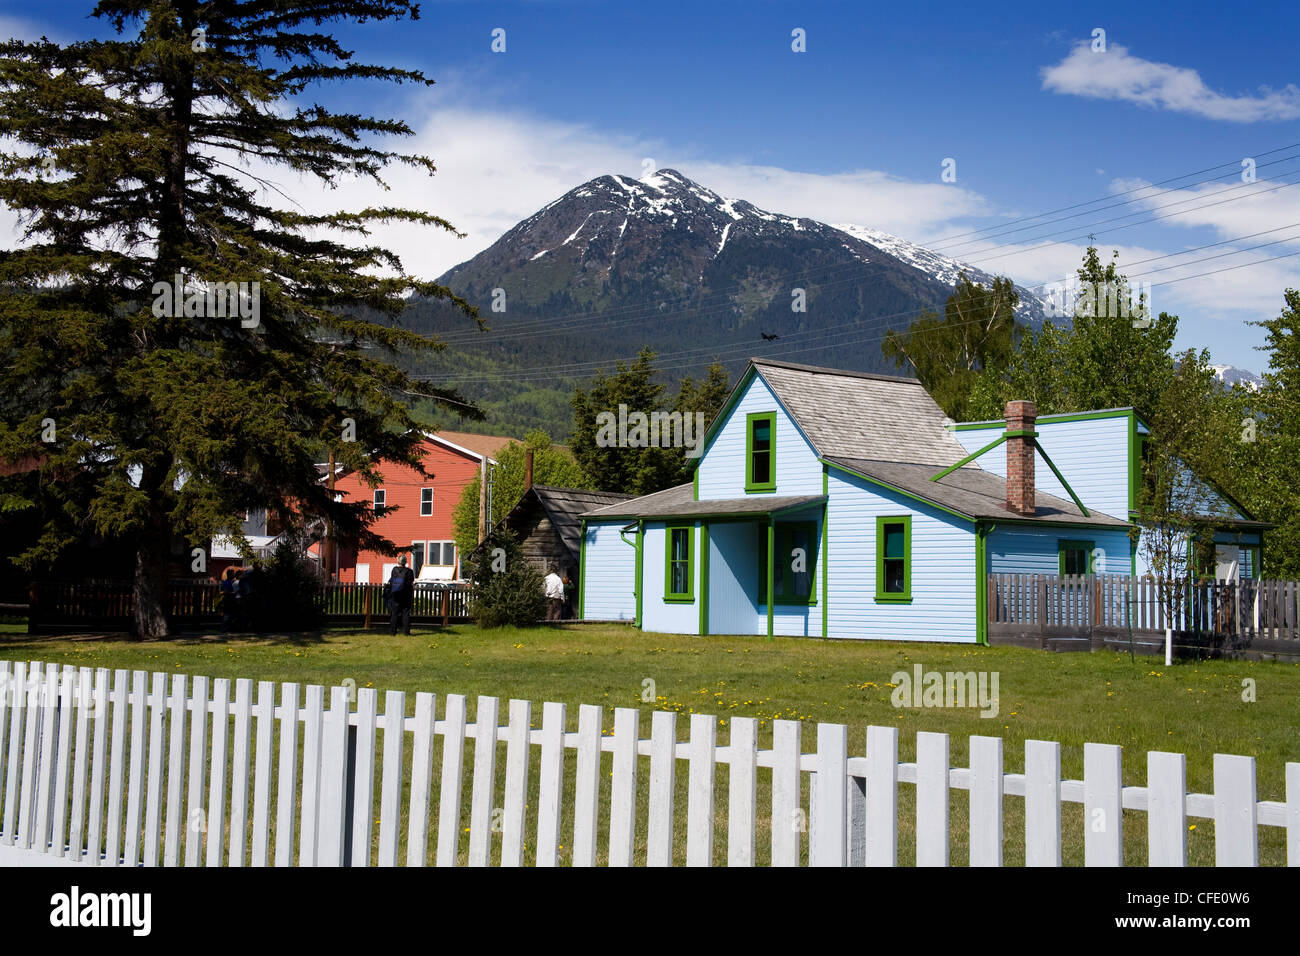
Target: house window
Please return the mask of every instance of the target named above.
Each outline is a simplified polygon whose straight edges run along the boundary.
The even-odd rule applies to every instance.
[[[424,563],[425,557],[425,542],[421,541],[416,541],[411,544],[412,566],[414,574],[418,576]]]
[[[420,509],[421,516],[432,516],[433,512],[433,488],[421,488]]]
[[[666,530],[666,562],[665,601],[693,602],[693,578],[692,545],[693,527],[689,525],[683,526],[669,526]]]
[[[814,522],[780,522],[775,524],[773,532],[776,560],[772,571],[777,604],[815,604],[815,572],[818,546],[817,527]],[[768,528],[759,525],[759,568],[758,603],[764,606],[767,602]]]
[[[1077,540],[1060,540],[1058,544],[1058,558],[1059,571],[1060,575],[1084,575],[1093,573],[1092,553],[1094,549],[1094,542]]]
[[[775,412],[752,413],[747,416],[746,451],[746,492],[770,492],[776,489],[775,470]]]
[[[907,602],[911,600],[911,516],[884,516],[876,518],[876,600],[880,602]]]
[[[429,565],[450,566],[455,564],[456,554],[454,541],[429,541],[428,546],[428,561]]]
[[[373,505],[375,514],[382,514],[386,506],[386,491],[383,489],[374,489],[374,503]]]

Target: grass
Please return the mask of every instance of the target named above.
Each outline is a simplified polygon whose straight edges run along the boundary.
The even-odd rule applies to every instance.
[[[34,638],[0,633],[0,658],[236,678],[336,685],[349,677],[360,687],[407,691],[409,713],[416,690],[502,697],[502,721],[510,698],[532,699],[538,727],[542,700],[569,703],[570,730],[576,730],[578,703],[607,707],[604,728],[611,731],[615,706],[641,709],[641,736],[648,736],[652,709],[717,716],[719,745],[725,745],[731,717],[756,717],[760,722],[760,747],[770,746],[772,721],[781,717],[805,722],[804,751],[814,751],[816,721],[848,725],[851,755],[861,755],[868,724],[898,726],[901,760],[914,759],[915,731],[949,732],[953,766],[966,766],[969,734],[1003,737],[1007,773],[1022,771],[1025,739],[1059,740],[1064,777],[1081,780],[1084,742],[1120,744],[1124,749],[1124,785],[1144,785],[1147,750],[1185,753],[1190,791],[1211,793],[1214,753],[1244,754],[1257,758],[1259,799],[1284,800],[1285,763],[1300,761],[1300,735],[1295,735],[1294,701],[1300,698],[1300,663],[1231,661],[1184,662],[1167,669],[1156,659],[1112,653],[1066,654],[998,647],[642,634],[630,626],[565,625],[545,628],[483,631],[471,626],[432,629],[394,638],[382,630],[279,637],[194,637],[156,642],[131,642],[116,638]],[[985,671],[999,674],[999,712],[995,718],[981,717],[979,708],[897,707],[890,700],[892,675],[919,664],[928,671]],[[1023,806],[1019,798],[1005,798],[1006,862],[1023,862]],[[1063,809],[1066,862],[1082,862],[1083,807],[1067,803]],[[900,786],[900,861],[911,862],[914,837],[913,787]],[[1125,812],[1126,863],[1145,863],[1145,813]],[[1213,822],[1193,819],[1188,851],[1192,863],[1213,863]],[[953,791],[952,861],[966,862],[966,793]],[[725,770],[718,771],[715,862],[726,860]],[[1261,863],[1284,863],[1284,833],[1280,828],[1261,827]],[[644,813],[649,761],[640,764],[638,807]],[[759,823],[764,825],[766,771],[759,771]],[[682,801],[675,826],[684,856],[685,806]],[[602,835],[607,832],[608,792],[602,796]],[[462,823],[469,826],[469,789],[466,785]],[[1243,682],[1253,682],[1255,701],[1244,700]],[[678,791],[684,801],[684,767],[679,768]],[[759,835],[759,863],[766,858],[765,838]],[[466,776],[472,772],[472,748],[466,748]],[[689,720],[677,723],[685,740]],[[503,774],[504,748],[496,772]],[[607,790],[609,766],[601,774]]]

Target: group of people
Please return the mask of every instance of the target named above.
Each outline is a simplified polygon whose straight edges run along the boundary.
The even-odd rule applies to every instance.
[[[404,634],[409,635],[414,594],[415,574],[409,566],[407,556],[401,554],[398,564],[393,567],[387,582],[386,590],[390,613],[390,635],[396,635],[400,626]],[[547,622],[561,621],[564,617],[568,594],[573,586],[568,577],[561,577],[554,565],[550,565],[544,580],[544,588],[548,604]]]
[[[256,607],[260,572],[255,567],[247,569],[227,568],[220,582],[219,609],[222,616],[222,633],[228,633],[233,626],[236,630],[244,631],[256,628],[257,622]]]

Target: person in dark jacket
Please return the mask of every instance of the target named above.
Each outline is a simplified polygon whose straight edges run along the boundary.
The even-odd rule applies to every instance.
[[[414,585],[414,572],[407,565],[407,555],[402,555],[399,559],[399,564],[392,570],[389,581],[390,625],[390,634],[396,635],[400,618],[404,634],[410,635],[410,620],[413,601]]]

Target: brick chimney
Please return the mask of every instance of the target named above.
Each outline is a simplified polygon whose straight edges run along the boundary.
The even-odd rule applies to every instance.
[[[1032,439],[1023,433],[1033,433],[1037,414],[1036,404],[1029,401],[1010,401],[1005,406],[1006,429],[1009,436],[1005,442],[1007,459],[1006,496],[1006,506],[1008,510],[1029,517],[1035,514],[1035,449]]]
[[[531,490],[533,483],[534,451],[530,449],[526,451],[525,466],[525,481],[524,492]]]

